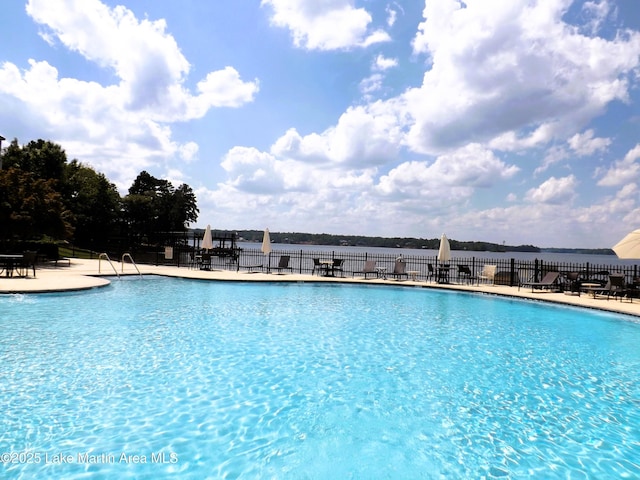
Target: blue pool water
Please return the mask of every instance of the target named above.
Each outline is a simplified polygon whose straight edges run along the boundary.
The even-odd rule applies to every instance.
[[[111,287],[73,294],[0,296],[0,446],[2,478],[272,478],[276,479],[557,478],[640,478],[640,324],[633,318],[486,296],[397,287],[229,283],[149,278],[114,281]]]

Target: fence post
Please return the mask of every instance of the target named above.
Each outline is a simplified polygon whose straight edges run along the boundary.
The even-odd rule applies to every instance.
[[[587,262],[586,265],[586,278],[587,280],[590,279],[590,273],[589,262]]]
[[[514,286],[515,276],[515,260],[516,259],[512,258],[510,260],[510,286]]]

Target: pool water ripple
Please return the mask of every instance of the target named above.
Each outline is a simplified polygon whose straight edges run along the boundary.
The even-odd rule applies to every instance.
[[[0,451],[54,453],[114,455],[115,461],[98,464],[6,464],[0,467],[13,478],[195,478],[575,478],[640,477],[640,389],[637,374],[640,363],[640,323],[621,316],[491,297],[416,289],[338,286],[232,284],[156,278],[116,281],[108,288],[77,294],[0,297],[0,404],[6,406],[0,422]],[[144,457],[148,463],[118,461],[121,455]],[[158,461],[160,453],[175,455],[175,463]]]

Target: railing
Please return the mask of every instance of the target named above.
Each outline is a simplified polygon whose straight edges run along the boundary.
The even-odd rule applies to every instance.
[[[125,259],[128,258],[140,276],[142,276],[142,275],[136,264],[133,259],[130,253],[125,253],[122,255],[121,262],[121,267],[122,273],[124,273],[124,269]]]
[[[469,257],[453,258],[448,263],[450,267],[450,278],[454,281],[458,280],[458,265],[467,266],[475,276],[479,275],[485,265],[497,265],[496,283],[506,285],[516,286],[523,282],[540,280],[547,271],[578,272],[583,279],[596,279],[605,282],[608,274],[623,273],[630,284],[634,278],[640,277],[637,265],[612,265],[589,263],[552,262],[540,260],[518,260],[506,257],[500,258]],[[277,265],[281,255],[289,255],[291,268],[297,273],[312,273],[314,264],[313,259],[330,260],[339,258],[344,260],[343,268],[347,275],[361,270],[366,260],[375,260],[378,267],[386,267],[388,271],[392,271],[396,260],[400,255],[406,263],[406,271],[417,271],[417,279],[431,278],[429,264],[436,272],[440,264],[436,255],[404,255],[401,250],[396,254],[363,252],[327,251],[316,252],[304,250],[279,250],[271,252],[271,266]],[[239,260],[239,265],[253,265],[262,262],[266,267],[268,260],[257,247],[256,249],[242,249]],[[224,268],[221,263],[217,268]]]
[[[101,262],[103,258],[106,259],[111,266],[115,273],[118,278],[120,276],[117,270],[113,264],[107,253],[104,253],[104,252],[99,254],[98,258],[99,262],[98,267],[98,273],[101,273]]]
[[[392,271],[397,257],[402,256],[408,271],[417,271],[416,279],[431,278],[429,264],[436,270],[440,265],[435,255],[407,255],[401,249],[396,253],[380,253],[337,251],[317,251],[289,249],[274,250],[269,257],[264,255],[259,248],[244,248],[239,251],[238,263],[230,263],[227,258],[211,257],[211,268],[220,269],[241,269],[243,265],[263,265],[267,267],[269,260],[272,267],[278,264],[281,255],[287,255],[291,258],[289,265],[295,273],[312,273],[314,264],[313,259],[332,260],[337,258],[345,260],[343,266],[346,276],[355,271],[360,271],[367,260],[375,260],[378,267],[386,267],[388,271]],[[479,275],[485,265],[497,265],[496,284],[516,286],[524,282],[539,281],[547,271],[571,272],[579,272],[582,279],[606,281],[608,274],[624,274],[628,283],[632,283],[633,279],[640,276],[638,265],[610,265],[603,263],[583,263],[555,262],[539,260],[518,260],[501,253],[494,257],[454,257],[447,263],[451,266],[449,278],[453,281],[458,281],[458,265],[467,266],[475,276]],[[181,266],[197,266],[192,259],[194,255],[193,249],[185,248],[175,248],[172,265]],[[157,263],[159,256],[155,253],[145,255],[141,253],[136,255],[140,263]]]

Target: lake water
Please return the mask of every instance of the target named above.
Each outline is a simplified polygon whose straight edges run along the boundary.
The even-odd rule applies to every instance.
[[[545,262],[581,264],[623,266],[640,265],[640,260],[622,260],[614,255],[602,255],[567,253],[525,252],[507,252],[503,253],[470,251],[452,250],[452,259],[469,259],[473,258],[485,260],[489,264],[491,259],[511,259],[527,261],[541,260]],[[436,257],[439,251],[430,249],[408,249],[376,247],[342,246],[310,245],[297,245],[272,243],[273,252],[284,251],[323,252],[329,253],[336,252],[336,254],[343,252],[348,254],[367,253],[372,254],[413,256]],[[246,249],[260,249],[261,243],[240,242],[239,247]]]

